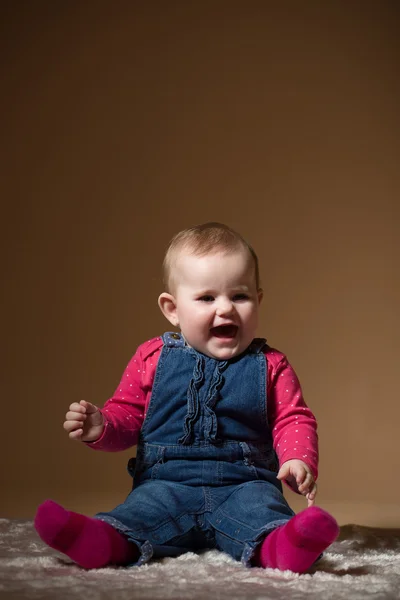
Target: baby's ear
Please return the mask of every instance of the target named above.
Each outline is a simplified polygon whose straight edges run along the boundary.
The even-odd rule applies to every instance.
[[[158,304],[164,316],[168,319],[170,323],[176,327],[180,326],[177,314],[176,302],[175,298],[170,293],[164,292],[159,296],[158,300]]]

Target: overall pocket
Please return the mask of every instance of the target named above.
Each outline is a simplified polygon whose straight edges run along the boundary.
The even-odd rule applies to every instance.
[[[252,473],[255,479],[263,480],[270,479],[272,473],[278,473],[278,463],[276,454],[273,448],[263,446],[259,447],[254,445],[250,445],[244,442],[240,442],[243,453],[243,463]]]

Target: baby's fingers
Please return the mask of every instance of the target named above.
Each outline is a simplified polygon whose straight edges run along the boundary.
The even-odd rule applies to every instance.
[[[69,433],[76,430],[83,429],[83,420],[79,419],[69,419],[64,422],[63,426],[64,430],[68,432]]]
[[[78,440],[80,441],[83,435],[83,420],[66,420],[63,425],[64,430],[68,433],[69,438],[73,440]]]
[[[299,481],[298,483],[298,491],[303,495],[310,491],[314,483],[314,479],[311,473],[306,473],[306,475],[299,485]]]
[[[68,411],[65,416],[65,420],[68,421],[78,421],[82,423],[82,422],[86,420],[87,416],[86,414],[78,412],[72,411]]]
[[[81,439],[83,434],[83,430],[82,428],[78,428],[69,432],[69,438],[73,440],[79,440]]]
[[[69,407],[69,411],[84,414],[86,413],[86,407],[80,403],[76,402],[73,402]]]
[[[308,507],[313,506],[315,502],[315,498],[317,493],[317,485],[315,482],[312,489],[307,495],[306,493],[306,497],[308,501]]]
[[[82,408],[83,408],[85,413],[88,414],[94,413],[99,411],[98,407],[95,405],[87,401],[83,400],[81,400],[79,405],[81,409]]]

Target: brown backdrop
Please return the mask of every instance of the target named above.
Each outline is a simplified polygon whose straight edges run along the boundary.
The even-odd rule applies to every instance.
[[[1,35],[2,90],[1,94],[3,286],[2,471],[1,516],[31,518],[38,503],[48,497],[89,513],[108,508],[123,499],[131,485],[124,466],[129,455],[96,453],[68,439],[61,426],[68,404],[82,398],[101,404],[113,393],[123,369],[139,343],[169,328],[157,308],[163,248],[175,231],[199,222],[218,219],[240,230],[254,245],[260,257],[265,296],[259,334],[287,353],[301,379],[307,401],[319,418],[321,446],[320,504],[335,513],[340,522],[400,526],[399,439],[400,406],[399,397],[399,118],[398,3],[394,1],[269,2],[261,1],[57,2],[2,2]],[[291,494],[289,498],[297,510],[305,503]]]

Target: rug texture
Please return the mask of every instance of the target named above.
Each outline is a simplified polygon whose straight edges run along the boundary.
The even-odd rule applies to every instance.
[[[400,600],[400,529],[376,529],[352,525],[342,527],[340,536],[314,568],[312,573],[301,575],[269,569],[253,568],[249,570],[225,554],[214,550],[200,554],[188,553],[177,558],[167,558],[154,561],[140,567],[122,568],[105,568],[92,571],[86,571],[43,544],[36,534],[31,521],[0,519],[0,597],[15,600],[76,600],[147,600],[170,599],[198,600],[202,599],[223,600],[241,599],[246,600],[338,600]]]

